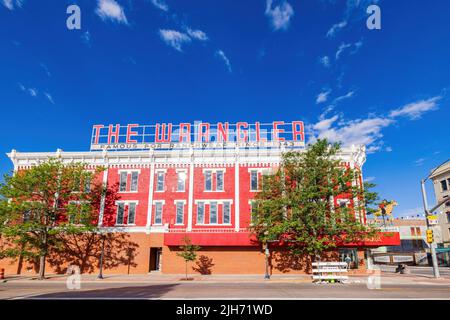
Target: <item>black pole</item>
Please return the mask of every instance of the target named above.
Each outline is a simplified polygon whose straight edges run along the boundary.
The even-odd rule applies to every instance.
[[[103,279],[103,275],[102,271],[103,267],[104,251],[105,240],[105,236],[106,235],[102,234],[102,246],[100,259],[99,268],[99,274],[97,278],[99,279]]]
[[[268,257],[269,259],[269,249],[268,242],[265,242],[265,275],[264,279],[270,279],[269,270]]]

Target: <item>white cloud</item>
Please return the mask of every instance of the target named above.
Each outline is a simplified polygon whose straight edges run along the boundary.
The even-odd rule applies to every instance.
[[[44,71],[47,75],[47,76],[51,77],[51,74],[46,64],[42,63],[40,63],[40,65]]]
[[[204,41],[208,40],[206,33],[200,30],[193,30],[189,28],[187,30],[188,35],[192,38],[200,41]]]
[[[34,88],[31,88],[27,89],[28,93],[33,97],[36,97],[38,95],[38,91]]]
[[[422,115],[424,113],[428,111],[438,109],[438,101],[443,97],[439,96],[434,97],[426,100],[422,100],[411,103],[397,109],[391,111],[390,114],[391,117],[396,117],[401,116],[410,118],[412,120],[419,119]]]
[[[426,158],[420,158],[416,160],[415,159],[414,164],[417,166],[422,166],[426,160]]]
[[[123,9],[115,0],[98,0],[98,5],[96,11],[97,15],[99,15],[102,20],[110,20],[114,22],[126,24],[128,24],[128,22]]]
[[[342,96],[340,96],[334,99],[333,103],[336,103],[346,99],[348,99],[354,96],[354,91],[349,91],[348,93]]]
[[[266,0],[266,7],[265,14],[269,19],[271,23],[273,28],[275,31],[280,30],[285,30],[289,27],[290,21],[293,15],[294,15],[294,11],[291,5],[287,1],[283,0],[279,1],[279,5],[277,5],[272,8],[273,0]]]
[[[324,91],[319,93],[316,99],[316,104],[319,104],[327,101],[328,100],[328,96],[331,92],[331,90],[327,90],[329,91]]]
[[[227,68],[229,73],[232,73],[232,69],[231,64],[229,60],[225,54],[222,50],[218,50],[217,52],[216,50],[216,56],[220,58],[225,64]]]
[[[346,51],[346,49],[351,47],[351,44],[348,44],[342,43],[339,47],[337,51],[335,57],[337,61],[340,57],[340,56],[345,49]]]
[[[44,95],[50,103],[55,104],[55,103],[52,97],[49,93],[45,92]]]
[[[191,42],[191,38],[186,34],[175,30],[164,29],[160,29],[159,31],[161,39],[168,45],[181,52],[182,50],[182,45]]]
[[[80,37],[82,41],[82,42],[89,46],[90,46],[91,40],[91,35],[89,31],[87,31],[83,33]]]
[[[334,117],[322,119],[317,123],[312,126],[312,131],[315,138],[325,138],[332,142],[342,142],[342,144],[346,146],[354,144],[357,145],[365,145],[372,149],[367,152],[373,152],[379,150],[380,145],[375,143],[375,142],[383,137],[381,130],[394,122],[392,119],[377,117],[371,117],[364,119],[359,119],[348,121],[343,121],[338,115],[332,116]],[[336,120],[341,120],[337,124]]]
[[[13,10],[17,8],[21,8],[23,4],[24,1],[22,0],[2,0],[2,2],[3,6],[10,10]]]
[[[364,182],[370,182],[375,180],[375,177],[372,176],[364,178]]]
[[[347,20],[346,22],[345,20],[341,22],[333,25],[328,31],[326,35],[328,38],[334,37],[335,33],[340,29],[344,28],[347,24]]]
[[[321,57],[319,61],[320,61],[323,66],[327,68],[330,67],[331,63],[330,65],[330,60],[328,56],[324,56],[322,57]]]
[[[161,0],[151,0],[151,3],[157,8],[163,11],[167,12],[169,9],[169,7],[165,1]]]
[[[393,148],[389,146],[385,148],[385,151],[388,152],[392,152],[393,150]]]
[[[337,51],[335,56],[336,60],[338,60],[343,52],[347,49],[352,48],[353,46],[353,50],[349,53],[352,54],[352,55],[357,53],[362,46],[363,45],[363,41],[361,39],[360,41],[353,43],[342,43],[339,47]]]

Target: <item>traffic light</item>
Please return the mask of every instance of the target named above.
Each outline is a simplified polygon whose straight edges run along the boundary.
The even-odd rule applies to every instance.
[[[431,242],[432,244],[434,240],[433,237],[433,230],[429,229],[427,230],[426,231],[427,242],[431,244]]]

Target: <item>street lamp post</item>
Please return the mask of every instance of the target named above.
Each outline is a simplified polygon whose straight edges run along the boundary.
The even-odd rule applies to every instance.
[[[431,177],[433,173],[443,165],[447,163],[450,159],[448,159],[442,163],[431,172],[426,178],[421,180],[421,189],[424,209],[425,217],[426,217],[427,229],[431,231],[431,228],[428,217],[438,208],[443,204],[449,201],[445,199],[439,203],[433,208],[430,211],[428,208],[427,198],[425,186],[425,182]],[[434,237],[433,241],[430,245],[432,260],[434,277],[439,278],[440,276],[436,252],[436,245]]]
[[[432,261],[433,269],[433,273],[435,278],[439,278],[440,277],[437,259],[435,243],[434,238],[433,241],[430,245]],[[431,229],[430,226],[428,216],[431,214],[428,210],[427,198],[426,196],[425,183],[426,179],[422,179],[421,182],[422,197],[423,201],[425,216],[426,217],[427,229]]]
[[[270,279],[269,270],[269,246],[267,240],[265,243],[265,275],[264,279]]]
[[[104,252],[105,240],[105,236],[102,232],[102,246],[100,258],[99,267],[99,274],[97,278],[99,279],[103,279],[103,266]]]

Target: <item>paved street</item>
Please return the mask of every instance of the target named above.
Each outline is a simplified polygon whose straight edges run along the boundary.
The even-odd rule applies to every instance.
[[[261,280],[260,276],[252,276],[241,279],[233,276],[199,277],[191,281],[180,281],[178,277],[152,276],[145,275],[139,276],[121,276],[98,280],[93,277],[84,277],[81,282],[81,290],[67,290],[65,277],[53,278],[45,281],[21,279],[10,280],[5,283],[0,283],[0,299],[95,299],[99,298],[114,299],[277,299],[306,299],[310,298],[329,299],[422,299],[450,299],[450,278],[445,278],[438,280],[422,276],[401,276],[389,274],[384,274],[381,278],[381,289],[367,289],[365,277],[351,277],[348,284],[313,284],[308,276],[284,277],[274,277],[268,281]]]

